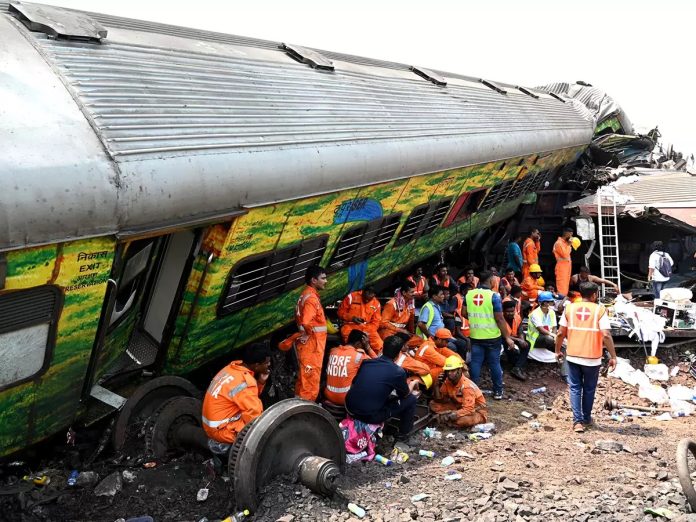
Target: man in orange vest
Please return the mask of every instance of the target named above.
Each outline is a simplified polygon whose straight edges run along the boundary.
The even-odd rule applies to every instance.
[[[337,405],[344,405],[346,396],[362,362],[378,356],[371,350],[367,334],[356,329],[349,332],[347,345],[335,347],[331,349],[326,369],[326,385],[324,391],[324,397],[330,402]]]
[[[469,283],[473,288],[477,288],[479,284],[479,278],[475,276],[473,268],[467,267],[459,278],[457,282],[461,284],[465,283]]]
[[[265,343],[256,343],[247,347],[241,360],[234,360],[218,372],[211,382],[203,399],[202,416],[202,424],[208,439],[209,448],[216,454],[224,454],[235,441],[239,432],[250,422],[263,413],[263,406],[259,396],[269,375],[270,363],[270,350]]]
[[[522,276],[523,280],[530,275],[530,266],[539,263],[539,253],[541,249],[540,241],[541,235],[537,228],[531,228],[522,248],[523,257]]]
[[[452,335],[451,331],[446,328],[439,328],[436,333],[435,336],[423,342],[415,351],[414,359],[425,364],[429,367],[429,372],[434,381],[437,379],[441,373],[447,357],[452,356],[460,357],[457,353],[447,347]]]
[[[505,287],[508,294],[509,294],[513,286],[520,286],[520,283],[516,277],[514,269],[510,268],[507,268],[503,277],[500,282],[500,287]]]
[[[378,332],[379,336],[383,340],[392,335],[399,333],[414,335],[408,328],[414,326],[414,319],[415,311],[412,304],[415,292],[415,285],[410,281],[405,281],[396,292],[394,297],[387,302],[382,310],[380,325]]]
[[[414,275],[408,277],[407,280],[413,283],[415,287],[415,291],[414,296],[415,304],[418,308],[427,300],[428,296],[428,279],[424,276],[422,267],[417,267]]]
[[[367,287],[361,290],[352,292],[344,298],[338,310],[338,316],[344,323],[341,329],[341,334],[345,343],[350,332],[355,329],[365,332],[369,337],[370,346],[378,353],[381,352],[383,343],[382,338],[378,335],[381,319],[381,305],[376,297],[376,293],[374,287]]]
[[[503,312],[503,316],[510,330],[510,335],[515,345],[515,349],[510,349],[505,345],[506,356],[513,366],[510,373],[516,378],[523,381],[528,380],[525,372],[526,368],[529,351],[529,344],[525,339],[521,327],[522,319],[517,310],[517,303],[513,300],[509,300],[502,303]]]
[[[558,238],[553,247],[553,254],[556,260],[555,271],[555,281],[558,292],[564,296],[568,295],[569,287],[572,271],[571,251],[572,253],[571,239],[574,231],[570,228],[564,228],[562,232],[562,236]]]
[[[302,335],[296,342],[297,354],[299,364],[298,375],[295,388],[295,396],[311,401],[316,401],[320,390],[320,381],[327,336],[327,328],[325,315],[320,301],[319,292],[324,289],[327,283],[326,269],[316,265],[308,267],[305,276],[306,287],[300,296],[296,308],[296,322]]]
[[[438,416],[438,420],[444,424],[459,428],[464,428],[487,422],[487,411],[485,398],[479,388],[465,376],[465,366],[462,360],[456,356],[448,357],[444,365],[444,371],[433,391],[433,399],[430,403],[430,409]]]
[[[573,413],[573,430],[578,433],[585,432],[585,427],[592,424],[591,413],[602,360],[603,346],[607,349],[610,355],[608,366],[611,371],[616,367],[616,354],[611,333],[611,327],[606,309],[602,305],[597,303],[599,288],[595,283],[583,282],[580,286],[582,301],[567,304],[565,311],[560,321],[560,328],[556,338],[555,351],[557,359],[561,362],[564,356],[562,352],[563,340],[567,339],[566,353],[565,357],[568,364],[568,378],[570,394],[570,401]]]
[[[521,286],[522,290],[522,299],[532,303],[536,302],[539,292],[545,289],[541,281],[542,269],[537,263],[530,266],[530,272],[528,276],[524,278]]]
[[[456,284],[453,278],[449,275],[449,271],[448,267],[444,263],[440,263],[435,267],[435,271],[432,276],[432,279],[429,284],[430,287],[437,286],[444,288],[456,288]]]

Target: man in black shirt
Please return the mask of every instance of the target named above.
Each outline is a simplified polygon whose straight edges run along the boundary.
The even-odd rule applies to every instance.
[[[396,335],[385,338],[382,354],[379,358],[364,361],[354,379],[346,398],[346,410],[354,418],[363,422],[374,424],[382,423],[392,417],[397,417],[400,421],[400,430],[398,439],[404,440],[413,428],[417,398],[411,391],[417,384],[407,385],[406,372],[393,361],[399,356],[403,343],[403,339]]]

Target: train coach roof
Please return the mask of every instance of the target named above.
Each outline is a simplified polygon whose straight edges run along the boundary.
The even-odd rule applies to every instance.
[[[26,3],[0,3],[0,65],[10,74],[0,75],[0,98],[9,102],[0,106],[0,141],[10,146],[0,157],[0,250],[103,234],[121,234],[200,223],[240,212],[246,208],[484,162],[589,144],[595,123],[579,103],[540,92],[439,71],[413,70],[407,65],[296,47],[282,48],[280,43]]]

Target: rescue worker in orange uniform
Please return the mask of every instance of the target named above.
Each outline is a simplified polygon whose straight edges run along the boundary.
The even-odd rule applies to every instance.
[[[506,288],[508,294],[509,294],[513,286],[520,286],[520,283],[516,277],[514,269],[510,268],[507,268],[504,276],[500,281],[500,287]]]
[[[413,283],[415,287],[414,298],[416,307],[420,307],[428,299],[428,289],[429,287],[427,278],[424,276],[422,267],[417,267],[414,275],[408,277],[407,280]]]
[[[296,321],[299,330],[302,334],[295,344],[297,352],[299,367],[295,390],[296,397],[316,402],[320,389],[320,382],[327,336],[327,330],[326,319],[319,295],[319,291],[323,290],[328,282],[325,269],[316,265],[308,267],[305,276],[306,287],[300,296],[296,308]]]
[[[203,399],[202,418],[203,428],[208,438],[208,446],[215,454],[224,454],[235,441],[239,432],[250,422],[263,413],[263,406],[259,396],[269,375],[270,367],[270,350],[265,343],[256,343],[247,347],[241,360],[234,360],[218,372],[211,382]]]
[[[425,341],[415,350],[414,359],[427,365],[432,379],[436,380],[442,372],[446,359],[451,356],[455,356],[461,359],[458,354],[447,347],[450,339],[453,337],[451,331],[446,328],[440,328],[432,338]]]
[[[528,235],[523,244],[522,252],[523,256],[522,277],[523,280],[530,275],[530,266],[539,264],[539,255],[541,248],[540,242],[541,234],[537,228],[531,228]]]
[[[356,375],[363,361],[376,357],[375,353],[370,347],[367,334],[356,329],[349,332],[347,345],[335,347],[331,349],[326,369],[326,385],[324,391],[324,397],[330,402],[337,405],[345,405],[345,398]]]
[[[555,271],[555,276],[556,288],[559,293],[564,296],[568,296],[570,280],[572,273],[572,264],[571,255],[572,249],[571,242],[573,230],[569,228],[564,228],[562,232],[562,236],[557,239],[553,247],[553,254],[556,260]]]
[[[414,335],[408,328],[410,324],[412,328],[414,324],[415,311],[412,304],[415,293],[415,285],[410,281],[405,281],[397,291],[394,297],[387,302],[382,310],[380,325],[378,332],[379,336],[383,340],[392,335],[399,333]]]
[[[431,279],[429,283],[429,287],[438,286],[445,288],[456,288],[456,284],[453,278],[449,275],[449,271],[448,267],[443,263],[439,263],[436,267]]]
[[[530,274],[523,281],[521,286],[522,290],[522,299],[532,303],[536,302],[539,292],[545,290],[543,284],[540,280],[542,274],[542,270],[538,264],[534,264],[530,266]]]
[[[338,316],[344,323],[341,329],[341,335],[345,343],[350,332],[355,329],[365,332],[369,337],[370,345],[375,352],[380,353],[382,349],[383,343],[382,338],[378,335],[381,319],[381,305],[376,297],[376,293],[373,287],[367,287],[361,290],[352,292],[345,297],[338,309]]]
[[[581,301],[567,304],[560,321],[560,326],[555,345],[556,358],[560,362],[565,358],[568,364],[568,378],[571,406],[573,413],[573,430],[578,433],[584,432],[585,426],[593,424],[591,415],[603,354],[603,346],[607,349],[610,355],[608,366],[611,371],[616,367],[616,354],[611,332],[611,326],[606,309],[602,305],[597,303],[599,288],[597,284],[590,282],[584,282],[580,284]],[[567,338],[566,355],[562,353],[563,340]]]
[[[465,375],[465,366],[462,360],[455,356],[447,358],[444,367],[444,371],[438,382],[439,386],[435,386],[430,404],[431,411],[437,415],[438,421],[444,424],[459,428],[465,428],[487,422],[488,414],[485,398],[479,388],[469,379]]]
[[[408,377],[407,379],[409,383],[415,380],[420,384],[424,384],[426,388],[430,388],[433,382],[428,365],[415,359],[415,350],[418,346],[410,345],[405,341],[409,341],[413,338],[404,334],[395,334],[402,342],[401,352],[394,361],[396,365],[402,368],[406,371]],[[423,340],[419,338],[421,344]]]
[[[459,284],[468,283],[470,284],[472,288],[477,288],[479,284],[479,278],[475,276],[473,268],[467,267],[459,278],[458,281]]]

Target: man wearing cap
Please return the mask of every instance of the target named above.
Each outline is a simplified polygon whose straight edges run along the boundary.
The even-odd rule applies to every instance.
[[[542,271],[540,266],[537,264],[532,264],[529,268],[529,275],[524,278],[521,286],[522,290],[522,299],[530,302],[531,303],[536,302],[537,298],[539,292],[545,290],[541,279]]]
[[[562,236],[558,237],[553,247],[553,254],[556,260],[555,271],[555,279],[558,292],[563,295],[568,295],[569,286],[572,270],[572,265],[571,254],[572,250],[571,241],[573,233],[573,229],[565,227],[562,232]]]
[[[599,288],[595,283],[583,282],[580,286],[581,301],[568,304],[561,319],[559,332],[555,342],[555,354],[560,362],[563,358],[562,349],[563,341],[567,338],[566,357],[569,372],[568,377],[571,407],[573,412],[573,430],[579,433],[584,432],[585,426],[593,424],[591,414],[602,360],[603,346],[607,349],[610,355],[608,366],[611,371],[615,368],[617,360],[611,333],[611,327],[606,309],[602,305],[597,303]]]
[[[444,328],[439,328],[434,337],[423,342],[415,351],[414,359],[427,364],[430,369],[430,373],[433,379],[437,379],[441,373],[447,357],[453,356],[460,357],[457,353],[448,348],[448,344],[452,337],[451,330]]]
[[[263,343],[256,343],[246,347],[242,360],[234,360],[218,372],[211,382],[204,396],[201,417],[203,428],[208,438],[208,445],[213,453],[222,454],[227,452],[236,439],[239,432],[250,422],[263,413],[263,405],[259,397],[268,378],[271,360],[269,347]]]
[[[324,391],[324,397],[330,402],[337,405],[344,405],[346,396],[362,362],[378,356],[370,347],[368,334],[356,329],[351,331],[348,336],[348,341],[346,345],[338,346],[331,349],[326,368],[326,385]]]
[[[505,342],[509,349],[514,349],[514,343],[509,334],[509,329],[503,315],[500,295],[490,290],[490,280],[493,275],[489,272],[482,272],[480,279],[480,288],[469,291],[466,296],[465,305],[462,311],[463,316],[469,320],[471,345],[471,360],[470,364],[471,380],[477,383],[479,379],[482,366],[485,361],[489,368],[493,384],[494,399],[499,400],[503,398],[503,376],[500,361],[501,343]]]
[[[437,415],[440,422],[458,428],[465,428],[487,422],[488,416],[485,399],[479,388],[465,376],[463,360],[455,356],[449,356],[445,362],[444,371],[433,391],[433,399],[430,403],[431,411]]]

